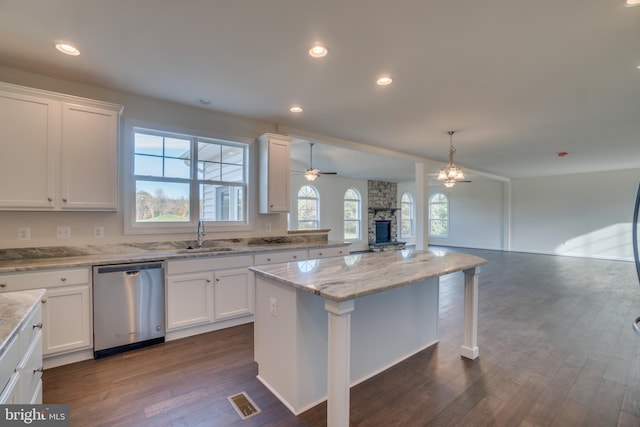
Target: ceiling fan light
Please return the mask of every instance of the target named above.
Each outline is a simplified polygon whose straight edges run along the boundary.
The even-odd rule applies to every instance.
[[[450,188],[454,186],[456,182],[454,179],[447,179],[444,183],[445,187]]]
[[[311,182],[315,181],[318,177],[318,174],[317,174],[312,171],[306,171],[304,174],[304,176],[306,180]]]
[[[437,179],[441,181],[443,181],[447,179],[447,173],[444,167],[440,169]]]
[[[460,180],[465,178],[465,177],[461,169],[460,168],[456,168],[458,169],[456,174],[455,179],[456,179]]]

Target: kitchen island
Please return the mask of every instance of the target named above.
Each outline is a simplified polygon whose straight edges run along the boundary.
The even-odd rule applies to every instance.
[[[487,261],[475,256],[451,252],[402,250],[390,252],[356,254],[329,259],[308,260],[251,268],[256,274],[255,359],[258,364],[258,379],[278,397],[293,413],[298,414],[327,399],[327,422],[329,426],[349,426],[349,388],[438,342],[438,310],[439,276],[461,271],[465,274],[464,335],[461,350],[461,356],[471,359],[478,357],[477,334],[477,299],[479,266]]]

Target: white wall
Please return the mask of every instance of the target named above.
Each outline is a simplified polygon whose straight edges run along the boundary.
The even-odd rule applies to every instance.
[[[633,260],[632,248],[631,227],[633,208],[640,173],[638,169],[549,177],[512,180],[512,250],[517,251],[610,259]]]
[[[344,241],[343,213],[344,209],[344,194],[349,187],[358,190],[362,198],[361,223],[362,236],[360,240],[352,242],[350,251],[368,250],[367,210],[368,204],[368,195],[367,180],[347,178],[337,175],[335,176],[323,176],[310,183],[320,192],[320,228],[327,228],[331,229],[328,236],[329,240]],[[309,183],[301,173],[293,173],[291,177],[291,229],[297,229],[297,193],[300,187]],[[297,171],[304,171],[308,166],[292,161],[291,169]]]
[[[198,135],[232,139],[237,138],[254,139],[264,132],[278,132],[276,124],[221,113],[203,108],[191,107],[179,104],[37,75],[0,67],[0,81],[124,105],[123,121],[132,120],[158,124],[178,130],[187,130]],[[183,235],[158,235],[150,236],[124,235],[122,190],[123,182],[121,178],[120,187],[120,208],[118,212],[18,212],[0,211],[0,248],[62,245],[99,244],[127,241],[147,241],[189,239],[195,238],[195,233]],[[286,232],[287,227],[286,214],[260,215],[255,208],[250,210],[253,230],[245,232],[231,232],[214,234],[213,230],[207,229],[209,238],[245,237],[259,235],[274,235]],[[254,166],[250,172],[249,204],[257,207],[257,162],[252,162]],[[57,225],[70,225],[72,229],[72,240],[55,239]],[[18,239],[18,227],[30,227],[32,239],[24,242]],[[93,238],[93,228],[97,225],[104,225],[105,237],[101,239]],[[250,150],[254,160],[258,154],[254,145]],[[13,141],[0,141],[0,147]],[[265,231],[267,223],[271,225],[271,231]],[[120,176],[126,173],[121,164]],[[124,139],[121,134],[121,144]]]
[[[449,234],[447,238],[429,237],[429,245],[442,245],[499,250],[505,249],[505,234],[504,225],[507,219],[507,207],[505,203],[505,189],[506,183],[501,181],[479,181],[468,183],[459,183],[450,189],[443,186],[429,186],[429,196],[438,193],[444,193],[449,199]]]

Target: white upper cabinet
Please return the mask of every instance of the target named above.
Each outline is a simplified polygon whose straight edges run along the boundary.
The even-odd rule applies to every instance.
[[[64,103],[62,111],[61,187],[61,209],[81,210],[90,209],[115,209],[117,205],[117,154],[118,126],[119,116],[118,111],[97,108],[68,103]]]
[[[259,200],[259,213],[272,213],[289,212],[290,208],[290,145],[291,139],[286,136],[274,134],[265,134],[258,137],[259,149],[259,169],[260,189]]]
[[[0,186],[0,209],[14,210],[117,210],[118,154],[118,129],[121,106],[7,84],[0,83],[0,181],[13,184]]]
[[[55,187],[55,165],[57,145],[60,131],[60,106],[57,102],[32,96],[6,92],[0,87],[0,157],[0,192],[0,208],[52,209],[54,205]]]

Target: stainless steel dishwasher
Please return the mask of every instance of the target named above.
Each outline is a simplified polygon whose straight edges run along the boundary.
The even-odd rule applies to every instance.
[[[93,266],[94,357],[98,358],[158,343],[164,342],[165,330],[164,262],[153,262],[151,263],[141,263],[103,266]]]

